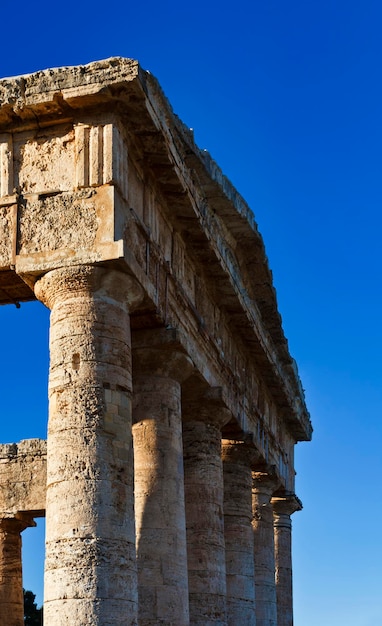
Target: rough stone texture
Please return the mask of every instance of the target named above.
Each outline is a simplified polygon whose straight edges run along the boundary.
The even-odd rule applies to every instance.
[[[73,624],[73,609],[79,624],[137,625],[137,594],[133,489],[133,467],[131,429],[131,357],[129,321],[127,303],[134,301],[135,295],[131,280],[125,275],[89,266],[51,271],[36,283],[36,294],[51,310],[48,446],[45,587],[44,618],[49,625]]]
[[[24,133],[18,133],[17,138],[13,143],[14,157],[14,171],[16,175],[14,181],[14,189],[20,188],[25,193],[37,193],[49,190],[69,190],[73,189],[74,173],[75,145],[75,133],[71,126],[60,126],[40,131],[36,134]],[[58,180],[60,184],[57,189]]]
[[[298,498],[293,494],[285,494],[287,495],[273,497],[271,501],[274,515],[275,564],[275,573],[277,605],[278,626],[293,626],[292,561],[292,555],[291,536],[292,524],[290,516],[295,512],[301,510],[302,506]]]
[[[71,193],[61,194],[58,200],[56,196],[39,199],[24,201],[20,212],[20,225],[19,254],[27,255],[42,251],[46,252],[51,250],[87,247],[93,247],[97,230],[97,212],[92,192],[85,191],[81,193]]]
[[[269,468],[281,493],[295,493],[294,445],[311,438],[312,428],[296,366],[289,353],[262,239],[250,209],[209,155],[195,145],[192,132],[177,119],[154,77],[130,59],[113,58],[83,66],[47,70],[30,75],[0,80],[0,305],[39,298],[51,308],[51,356],[46,509],[47,522],[46,599],[45,617],[49,626],[135,624],[138,616],[135,538],[138,546],[140,624],[188,626],[189,605],[196,624],[225,623],[225,604],[228,600],[228,624],[251,624],[249,579],[253,576],[248,529],[248,465],[225,458],[224,511],[226,523],[225,538],[222,531],[223,488],[219,437],[256,450],[256,472]],[[258,626],[275,626],[274,539],[269,499],[275,490],[254,489],[255,578]],[[41,493],[33,503],[29,478],[13,483],[8,478],[13,461],[0,458],[1,497],[15,518],[20,507],[32,516],[43,513]],[[134,529],[131,409],[132,376],[134,381],[134,431],[137,538]],[[218,388],[220,405],[228,415],[218,427],[206,407]],[[22,476],[30,476],[37,458],[27,460]],[[237,488],[243,496],[243,508],[233,509]],[[186,464],[186,513],[184,504],[183,447]],[[207,403],[196,417],[195,401]],[[204,575],[205,584],[201,594],[195,591]],[[130,331],[135,354],[131,368]],[[203,493],[205,507],[194,506]],[[187,572],[186,541],[190,544]]]

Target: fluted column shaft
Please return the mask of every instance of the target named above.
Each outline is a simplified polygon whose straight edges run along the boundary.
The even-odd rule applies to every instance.
[[[5,626],[23,626],[24,622],[23,590],[22,581],[22,556],[21,551],[22,545],[21,532],[28,526],[33,525],[33,521],[27,523],[22,520],[14,518],[2,518],[0,521],[0,623]]]
[[[36,283],[36,296],[51,308],[50,346],[49,411],[47,457],[46,544],[44,621],[51,626],[71,625],[75,626],[118,625],[131,626],[137,624],[137,590],[133,490],[133,464],[131,430],[131,354],[128,304],[139,298],[135,284],[124,274],[91,266],[80,266],[50,271]]]
[[[291,531],[292,527],[291,516],[295,511],[301,510],[302,506],[298,498],[293,494],[286,496],[273,497],[272,502],[274,517],[275,559],[275,575],[277,602],[278,626],[293,626],[293,602],[292,579],[292,572]]]
[[[222,454],[224,473],[224,515],[226,558],[227,601],[227,626],[256,626],[255,604],[254,567],[254,535],[252,527],[252,475],[251,466],[258,455],[255,449],[242,442],[223,440]]]
[[[187,399],[183,402],[183,437],[187,539],[190,614],[190,625],[195,626],[227,626],[226,604],[226,579],[223,506],[224,492],[223,473],[221,455],[221,428],[230,418],[230,414],[221,406],[206,398],[202,398],[195,402]]]
[[[134,424],[133,429],[135,468],[135,493],[139,602],[139,626],[151,626],[166,625],[189,626],[187,560],[182,440],[181,399],[181,380],[190,367],[185,355],[174,352],[170,353],[148,348],[134,351]]]
[[[273,524],[273,511],[270,501],[273,493],[278,485],[274,478],[266,472],[256,471],[253,474],[252,502],[253,516],[252,524],[254,535],[255,586],[256,608],[256,626],[277,626],[277,608],[275,578],[274,533]]]

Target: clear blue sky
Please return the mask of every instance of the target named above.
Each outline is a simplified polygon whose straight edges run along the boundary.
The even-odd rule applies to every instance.
[[[294,568],[295,626],[380,626],[382,622],[381,572],[382,544],[379,530],[382,507],[380,484],[382,473],[382,363],[381,286],[382,130],[381,44],[382,4],[376,1],[333,0],[193,1],[80,3],[69,0],[63,4],[20,2],[16,8],[7,2],[2,8],[2,46],[0,76],[15,75],[53,66],[78,64],[116,55],[136,58],[158,78],[176,113],[193,129],[199,147],[208,149],[253,210],[265,243],[277,290],[285,333],[299,368],[315,431],[312,443],[298,443],[296,455],[296,490],[305,508],[294,516]],[[0,321],[3,333],[1,367],[1,441],[6,442],[34,436],[44,437],[46,429],[47,313],[39,304],[0,308]],[[25,585],[41,596],[41,530],[25,532]]]

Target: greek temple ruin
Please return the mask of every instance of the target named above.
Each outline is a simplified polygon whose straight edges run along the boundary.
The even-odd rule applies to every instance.
[[[292,626],[291,515],[302,507],[295,491],[294,445],[311,439],[312,429],[295,363],[289,354],[263,243],[252,212],[209,155],[195,145],[193,133],[176,117],[155,78],[130,59],[113,58],[83,66],[53,69],[0,81],[0,303],[4,305],[38,299],[51,310],[48,440],[28,440],[0,445],[0,626],[23,625],[21,537],[38,517],[46,516],[44,624],[48,626]]]

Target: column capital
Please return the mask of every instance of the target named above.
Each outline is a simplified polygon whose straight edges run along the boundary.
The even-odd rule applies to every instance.
[[[15,534],[19,534],[23,531],[28,527],[35,527],[36,523],[31,515],[22,513],[11,514],[5,513],[0,515],[0,530],[10,533]]]
[[[143,297],[143,290],[135,278],[123,272],[114,269],[93,265],[75,265],[51,270],[36,281],[34,288],[36,297],[50,309],[62,299],[66,300],[69,292],[74,297],[80,297],[85,295],[98,293],[105,298],[111,298],[126,304],[129,309],[137,306]]]
[[[253,486],[253,490],[261,492],[266,491],[272,494],[279,488],[281,482],[279,477],[276,471],[276,466],[272,465],[267,465],[259,466],[255,465],[252,470]]]
[[[213,424],[218,427],[221,428],[230,421],[232,415],[225,403],[223,397],[223,391],[221,387],[211,387],[201,390],[195,387],[191,387],[182,391],[182,416],[183,422],[201,421],[201,422]]]
[[[302,503],[298,497],[293,493],[287,493],[283,494],[276,494],[272,497],[271,502],[275,516],[275,521],[282,516],[290,516],[295,512],[299,511],[303,509]]]
[[[261,454],[253,444],[238,440],[222,439],[222,458],[223,462],[236,463],[251,467],[261,460]]]
[[[159,377],[171,378],[181,383],[188,378],[192,374],[194,367],[193,361],[188,355],[181,343],[179,336],[179,332],[175,329],[160,328],[141,331],[135,331],[132,335],[133,372],[135,378],[149,375]]]
[[[258,521],[262,519],[263,509],[269,505],[272,495],[280,485],[280,480],[275,471],[275,466],[268,466],[261,469],[256,469],[252,471],[252,492],[254,501],[253,506],[253,519]]]

